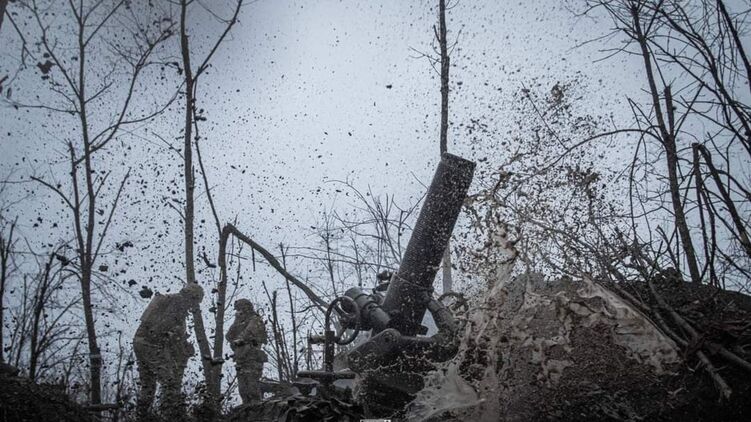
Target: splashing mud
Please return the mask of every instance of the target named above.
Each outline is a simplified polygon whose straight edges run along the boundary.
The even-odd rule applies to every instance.
[[[497,350],[502,326],[498,311],[506,296],[505,286],[509,278],[503,277],[488,293],[484,302],[475,312],[471,313],[465,327],[458,354],[455,358],[427,375],[425,379],[425,387],[417,396],[407,409],[407,419],[421,421],[442,415],[449,411],[464,410],[481,407],[494,407],[487,400],[490,392],[498,388],[498,357],[488,360],[490,351]]]
[[[457,357],[425,376],[425,387],[407,408],[407,419],[417,421],[440,420],[509,421],[532,420],[561,411],[561,406],[574,406],[595,403],[597,409],[591,412],[606,415],[613,412],[627,416],[634,413],[640,401],[630,396],[643,390],[645,381],[653,380],[679,361],[676,345],[668,338],[644,315],[607,289],[591,281],[574,282],[568,278],[547,284],[541,276],[532,274],[512,279],[508,277],[501,278],[469,315]],[[638,380],[631,386],[627,380]]]

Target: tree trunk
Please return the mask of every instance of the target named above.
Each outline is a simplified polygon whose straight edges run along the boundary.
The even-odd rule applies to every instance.
[[[186,283],[196,283],[194,253],[194,196],[195,186],[192,145],[194,113],[194,90],[195,82],[191,66],[189,40],[187,32],[187,12],[188,0],[181,0],[181,11],[180,44],[183,68],[185,76],[185,99],[184,142],[183,152],[184,160],[184,181],[186,200],[184,212],[184,244],[186,272]],[[204,376],[209,396],[206,404],[214,410],[218,406],[220,383],[219,371],[214,368],[212,356],[202,316],[200,309],[191,311],[194,323],[194,330],[198,344]]]
[[[83,296],[83,302],[85,322],[87,334],[89,352],[90,368],[90,400],[91,404],[101,404],[101,375],[102,359],[97,342],[97,337],[95,329],[95,323],[92,310],[91,295],[91,273],[89,269],[82,276],[81,281]]]
[[[215,322],[214,353],[214,359],[218,362],[223,358],[224,332],[225,306],[226,297],[227,273],[226,250],[228,240],[231,233],[230,230],[225,227],[220,233],[218,260],[219,258],[220,276],[217,291]],[[217,370],[216,379],[212,380],[213,384],[209,387],[213,389],[211,392],[212,396],[217,397],[221,396],[221,378],[218,376],[221,370],[221,366],[217,365]]]
[[[441,59],[441,113],[440,136],[440,154],[442,155],[447,152],[448,113],[449,101],[449,71],[450,61],[447,44],[446,9],[446,0],[439,0],[439,31],[437,36],[440,47]],[[442,285],[444,293],[452,291],[453,287],[450,248],[450,239],[442,258]]]
[[[639,44],[651,95],[662,143],[666,153],[666,162],[668,173],[668,181],[675,224],[686,259],[692,282],[699,283],[701,279],[695,252],[688,227],[680,193],[680,184],[678,180],[678,159],[675,135],[673,130],[672,107],[672,101],[669,87],[665,88],[668,117],[670,121],[670,129],[666,124],[654,75],[651,54],[649,50],[647,36],[643,33],[638,9],[634,6],[631,11],[635,39]]]
[[[6,9],[8,2],[8,0],[0,0],[0,30],[2,29],[2,25],[4,18]]]
[[[29,377],[33,382],[36,377],[36,373],[39,357],[41,353],[40,346],[38,342],[39,330],[41,319],[45,304],[52,262],[54,258],[54,254],[50,254],[49,260],[46,264],[40,281],[41,285],[38,288],[34,303],[30,350]]]
[[[292,348],[293,352],[291,374],[292,379],[297,378],[298,366],[298,353],[297,346],[298,342],[297,335],[297,323],[295,315],[295,308],[289,279],[285,278],[286,287],[288,295],[290,310],[290,314],[292,327],[291,328],[293,340],[293,346]],[[282,263],[285,270],[286,270],[286,258],[284,246],[280,242],[280,248],[282,256]]]
[[[10,263],[10,258],[13,241],[13,237],[16,221],[14,221],[10,227],[9,234],[7,238],[4,237],[4,233],[0,233],[0,305],[0,363],[4,363],[4,348],[3,335],[4,315],[3,308],[5,288],[8,275],[8,271]]]
[[[736,236],[747,256],[751,259],[751,241],[746,231],[746,227],[742,216],[738,211],[732,198],[731,199],[729,188],[726,189],[720,177],[720,175],[713,163],[711,155],[704,146],[694,143],[693,148],[701,153],[718,190],[722,197],[724,205],[727,209],[735,226]]]
[[[90,403],[95,405],[101,403],[101,373],[102,359],[98,345],[91,299],[91,279],[95,256],[93,256],[93,237],[95,228],[96,196],[92,174],[91,145],[89,134],[87,107],[85,69],[86,62],[85,27],[84,21],[80,21],[78,33],[79,61],[78,93],[79,114],[82,132],[87,208],[85,227],[85,233],[78,232],[79,238],[85,234],[85,238],[78,242],[82,247],[78,252],[81,268],[81,286],[84,315],[89,350],[90,372]],[[78,168],[74,165],[72,171],[76,172]],[[78,217],[82,216],[79,209]]]
[[[441,155],[447,152],[448,111],[449,85],[449,58],[447,44],[447,32],[445,16],[446,12],[446,5],[445,0],[439,0],[439,32],[437,36],[440,47],[441,59],[441,115],[440,138],[440,153]]]
[[[2,260],[2,265],[0,277],[0,363],[4,363],[4,344],[3,340],[4,336],[3,328],[4,324],[4,305],[3,307],[4,299],[6,276],[6,265],[5,252],[3,249],[0,253]],[[4,241],[4,239],[0,239],[0,243]]]
[[[678,167],[678,158],[675,141],[672,136],[665,142],[666,156],[668,171],[669,186],[671,197],[671,201],[675,217],[675,222],[683,247],[692,281],[697,283],[701,282],[701,277],[696,259],[696,256],[687,222],[681,197],[677,171]]]
[[[287,361],[284,354],[283,341],[279,327],[277,309],[277,292],[276,290],[272,292],[271,302],[272,316],[272,330],[274,337],[274,349],[276,357],[279,382],[283,382],[288,380],[288,368]]]

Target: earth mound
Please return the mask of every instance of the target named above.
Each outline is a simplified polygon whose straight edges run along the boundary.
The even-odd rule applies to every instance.
[[[35,422],[42,421],[81,422],[94,421],[91,414],[84,408],[70,399],[59,387],[46,384],[35,384],[28,379],[4,373],[0,375],[0,419],[4,422]]]
[[[426,378],[426,387],[408,408],[409,420],[425,421],[464,420],[487,421],[567,420],[586,421],[656,421],[749,420],[751,413],[751,383],[746,372],[731,367],[721,373],[734,390],[730,397],[722,400],[711,379],[691,352],[698,344],[687,348],[673,340],[654,322],[648,306],[637,306],[612,289],[590,280],[576,281],[565,279],[547,283],[542,276],[532,274],[497,284],[469,316],[460,350],[456,358]],[[746,296],[716,290],[708,297],[706,290],[673,295],[676,307],[688,313],[687,307],[715,317],[697,325],[709,337],[735,348],[743,341],[742,335],[727,328],[727,320],[750,321],[751,301]],[[711,304],[696,303],[696,297],[715,299]],[[642,283],[640,294],[646,293],[647,283]],[[683,282],[678,288],[693,289]]]

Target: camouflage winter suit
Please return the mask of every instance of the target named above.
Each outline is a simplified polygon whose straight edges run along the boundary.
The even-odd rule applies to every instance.
[[[133,346],[138,366],[141,388],[138,400],[138,415],[142,418],[146,416],[154,399],[157,383],[161,385],[163,390],[161,408],[163,414],[168,417],[184,417],[184,399],[181,394],[183,374],[189,359],[194,353],[194,348],[188,340],[186,329],[186,318],[190,309],[199,305],[204,293],[198,285],[185,286],[178,294],[156,295],[145,310],[133,341]]]
[[[263,364],[267,361],[267,357],[261,348],[267,341],[267,335],[263,320],[254,310],[251,302],[246,299],[241,299],[235,302],[236,317],[226,336],[234,353],[234,358],[236,365],[239,393],[244,404],[255,402],[261,399],[260,381],[263,370]]]

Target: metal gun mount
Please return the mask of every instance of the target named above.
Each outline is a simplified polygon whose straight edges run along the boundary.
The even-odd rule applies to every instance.
[[[433,282],[473,177],[475,163],[454,155],[444,153],[436,170],[397,274],[379,277],[384,281],[369,294],[359,287],[350,288],[344,295],[333,300],[326,311],[323,336],[310,336],[309,343],[324,345],[324,368],[320,371],[299,371],[297,376],[316,379],[327,389],[336,379],[353,379],[357,375],[361,375],[360,395],[367,414],[374,416],[389,416],[401,410],[423,386],[422,375],[434,368],[435,362],[444,362],[455,356],[458,346],[457,325],[451,312],[439,299],[433,298]],[[348,370],[334,371],[335,344],[346,345],[354,342],[360,331],[369,331],[369,337],[346,353]],[[436,334],[426,338],[427,328],[421,325],[426,311],[431,313],[437,328]],[[336,332],[331,329],[331,319],[333,312],[337,313],[340,322]]]

